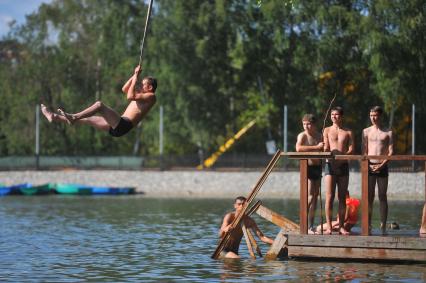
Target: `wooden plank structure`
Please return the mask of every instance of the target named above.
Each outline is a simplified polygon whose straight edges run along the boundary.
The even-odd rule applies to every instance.
[[[231,224],[233,228],[242,224],[242,220],[245,215],[249,215],[255,212],[260,216],[281,228],[265,257],[268,260],[273,260],[284,255],[293,258],[311,258],[357,260],[415,261],[426,262],[426,238],[402,235],[382,236],[369,236],[368,208],[368,159],[391,160],[409,160],[426,161],[426,155],[405,155],[383,156],[349,155],[335,155],[325,152],[283,152],[277,151],[256,185],[250,194],[242,211]],[[361,164],[361,204],[361,235],[344,236],[340,235],[308,235],[308,182],[307,177],[308,159],[358,160]],[[281,156],[299,160],[300,172],[300,200],[299,225],[262,205],[259,201],[249,209],[249,206]],[[251,232],[243,225],[243,232],[251,257],[256,259],[254,249],[261,258],[261,252]],[[212,257],[217,259],[232,234],[232,229],[220,242]],[[426,201],[426,183],[425,185],[425,203]],[[425,181],[426,179],[426,163],[425,165]]]
[[[368,202],[368,162],[370,159],[381,160],[391,160],[395,161],[408,160],[426,161],[426,155],[402,155],[384,156],[350,155],[334,155],[330,153],[318,152],[306,152],[302,153],[294,152],[288,152],[281,155],[294,159],[299,159],[300,169],[300,229],[298,235],[290,234],[285,235],[287,238],[287,248],[289,257],[300,258],[333,258],[363,260],[376,260],[419,261],[426,262],[426,238],[401,236],[369,236],[369,230],[370,224],[368,218],[369,211]],[[307,173],[307,169],[308,159],[358,160],[361,164],[361,236],[319,235],[308,235],[308,213],[307,204],[308,200]],[[425,186],[425,202],[426,200],[426,184]],[[425,179],[426,177],[426,165],[425,167]]]
[[[349,259],[360,260],[373,260],[416,261],[426,261],[426,238],[414,237],[382,236],[352,236],[330,235],[288,235],[288,257],[315,258]]]
[[[235,218],[231,224],[231,228],[229,232],[226,233],[219,243],[218,246],[211,257],[214,259],[218,259],[221,252],[226,246],[231,238],[233,231],[235,231],[235,228],[241,225],[243,219],[247,212],[248,208],[251,203],[255,198],[260,189],[266,180],[280,158],[282,151],[278,150],[273,157],[267,166],[265,170],[256,184],[249,195],[239,214]]]

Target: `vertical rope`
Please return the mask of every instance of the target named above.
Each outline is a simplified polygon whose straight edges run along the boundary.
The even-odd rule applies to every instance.
[[[145,40],[149,24],[152,7],[153,0],[150,0],[150,3],[149,3],[147,15],[145,25],[143,37],[141,41],[140,47],[140,51],[139,64],[137,65],[141,66],[142,62],[143,53],[144,49]]]
[[[332,106],[337,96],[337,89],[334,95],[334,96],[330,102],[323,121],[323,126],[321,132],[322,137],[324,140],[324,132],[326,121]],[[319,189],[320,207],[321,226],[321,235],[323,235],[323,222],[324,224],[323,217],[323,211],[322,200],[322,196],[321,183]],[[321,164],[323,161],[323,159],[321,159]],[[329,227],[330,229],[332,228],[330,227]]]

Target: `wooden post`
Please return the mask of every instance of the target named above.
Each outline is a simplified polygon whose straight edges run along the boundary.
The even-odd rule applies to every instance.
[[[249,232],[245,225],[243,224],[241,227],[245,237],[245,239],[251,258],[256,259],[251,241],[251,240],[248,234]]]
[[[300,159],[300,213],[300,234],[307,234],[308,232],[308,185],[307,172],[308,160],[306,159]]]
[[[369,211],[368,196],[368,159],[362,159],[361,162],[361,195],[361,235],[365,236],[369,235],[369,228],[370,224],[368,220]]]
[[[298,232],[300,229],[299,225],[279,214],[262,205],[260,205],[256,211],[257,214],[266,220],[269,221],[274,224],[286,231]]]
[[[249,230],[251,229],[246,229],[247,234],[249,238],[253,248],[253,250],[256,250],[258,256],[261,257],[262,257],[262,254],[260,248],[257,243],[251,231]]]
[[[287,250],[287,235],[286,237],[285,232],[282,228],[279,233],[277,235],[275,239],[268,252],[266,253],[265,258],[267,260],[275,260],[280,254],[282,250],[283,249]]]

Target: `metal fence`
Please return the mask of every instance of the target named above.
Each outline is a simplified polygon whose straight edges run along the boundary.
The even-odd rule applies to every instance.
[[[191,155],[175,155],[153,156],[135,157],[137,156],[14,156],[0,157],[0,170],[53,170],[70,168],[77,169],[105,169],[128,170],[176,170],[180,169],[185,170],[196,170],[196,167],[203,161],[198,154]],[[206,170],[225,170],[229,171],[236,170],[263,170],[270,160],[272,156],[265,154],[237,154],[229,153],[221,156],[213,166]],[[389,162],[389,170],[395,172],[404,172],[423,171],[425,164],[422,162],[401,161],[397,162]],[[282,158],[276,166],[276,170],[295,171],[299,170],[298,160]],[[350,161],[350,167],[352,171],[359,171],[360,166],[358,161]]]

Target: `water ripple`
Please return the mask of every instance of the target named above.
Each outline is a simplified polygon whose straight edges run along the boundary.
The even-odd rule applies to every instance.
[[[11,197],[0,199],[0,263],[0,282],[146,282],[171,281],[198,282],[213,281],[234,282],[303,281],[307,282],[328,281],[374,282],[379,281],[395,281],[424,282],[426,265],[393,265],[331,262],[270,261],[248,259],[245,245],[241,245],[241,252],[246,259],[235,261],[212,261],[210,257],[217,243],[217,234],[221,219],[230,207],[230,201],[216,200],[179,200],[149,199],[130,197],[111,198],[107,197],[76,197],[51,196],[47,197]],[[287,211],[283,214],[289,217],[297,217],[297,203],[286,202],[283,208],[282,201],[273,201],[267,205],[278,211]],[[264,232],[272,236],[278,232],[276,227],[259,219],[259,224]],[[420,203],[412,206],[400,208],[406,213],[410,209],[420,209]],[[412,229],[417,228],[418,223],[408,222],[402,224]],[[261,248],[265,252],[267,247],[261,243]]]

